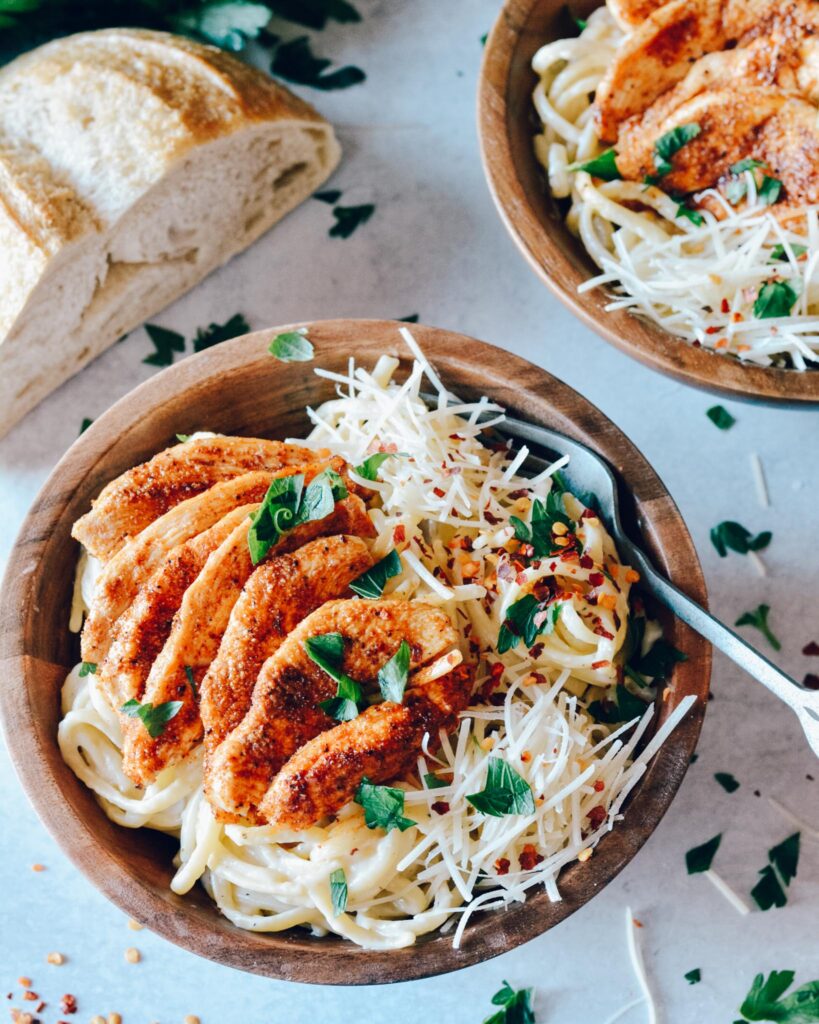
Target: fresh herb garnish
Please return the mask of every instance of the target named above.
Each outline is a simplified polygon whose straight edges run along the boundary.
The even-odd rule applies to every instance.
[[[174,353],[183,353],[185,348],[185,339],[183,335],[175,331],[153,324],[145,324],[145,330],[155,347],[155,351],[142,360],[144,364],[160,367],[166,367],[172,365],[174,358]]]
[[[759,168],[763,168],[767,166],[764,162],[753,158],[744,158],[744,159],[734,164],[730,168],[730,170],[733,175],[739,175],[746,171],[750,171]]]
[[[532,1005],[532,988],[514,990],[505,979],[502,987],[491,999],[491,1003],[502,1008],[485,1019],[483,1024],[535,1024],[535,1018]]]
[[[81,424],[78,436],[83,434],[94,422],[93,418],[84,417]]]
[[[787,904],[786,889],[797,873],[800,843],[800,833],[794,833],[779,844],[768,851],[768,864],[759,872],[760,878],[750,894],[761,910],[765,911],[774,906],[781,907]]]
[[[307,522],[323,519],[332,512],[336,502],[347,498],[347,490],[340,476],[333,470],[328,468],[316,476],[305,489],[303,474],[274,478],[259,509],[251,515],[251,524],[248,534],[248,543],[252,562],[255,566],[264,558],[283,533]]]
[[[402,640],[398,650],[381,668],[378,673],[378,683],[383,700],[401,704],[407,683],[410,660],[410,647],[406,640]]]
[[[608,724],[629,721],[635,718],[642,718],[646,711],[648,706],[647,702],[631,693],[623,684],[617,683],[614,699],[596,700],[589,704],[588,711],[596,721]]]
[[[749,625],[759,630],[766,638],[773,649],[777,651],[781,650],[781,643],[773,633],[768,624],[767,618],[771,608],[765,604],[760,604],[756,609],[743,613],[736,621],[735,626]]]
[[[150,702],[142,704],[135,699],[131,699],[121,706],[120,710],[128,716],[139,718],[151,738],[157,738],[163,733],[168,722],[177,715],[184,703],[180,701],[171,701],[159,704],[155,706]]]
[[[324,29],[330,19],[340,23],[361,22],[361,16],[354,6],[346,0],[268,0],[269,5],[277,16],[314,29]]]
[[[193,349],[195,353],[205,350],[225,341],[249,332],[250,326],[242,314],[236,313],[223,324],[212,323],[205,327],[198,328],[193,341]]]
[[[740,1011],[748,1021],[772,1021],[784,1024],[810,1024],[819,1020],[819,980],[806,983],[793,991],[783,999],[781,998],[793,982],[795,974],[792,970],[771,972],[766,980],[763,974],[756,975],[751,988],[741,1006]]]
[[[420,314],[415,313],[404,317],[398,318],[399,322],[414,323],[419,323]]]
[[[330,891],[334,917],[338,916],[346,911],[348,896],[348,889],[347,882],[344,870],[340,868],[333,871],[330,876]]]
[[[692,985],[697,983],[701,981],[701,968],[695,968],[685,973],[684,978]]]
[[[704,843],[687,851],[685,855],[687,871],[689,875],[710,870],[712,862],[721,842],[722,835],[721,833]]]
[[[403,816],[405,794],[401,789],[372,784],[365,776],[356,791],[354,802],[363,807],[367,828],[380,828],[387,832],[395,828],[403,831],[416,825],[414,821]]]
[[[784,886],[780,881],[770,863],[759,871],[760,878],[751,891],[751,896],[761,911],[765,911],[775,907],[780,908],[786,905],[787,899]]]
[[[588,24],[587,20],[582,18],[574,17],[575,24],[581,32],[585,30]]]
[[[342,190],[332,189],[314,193],[313,198],[322,202],[332,205],[336,203],[341,198]]]
[[[301,331],[293,331],[277,334],[271,342],[268,351],[278,360],[284,362],[298,361],[299,362],[312,360],[314,356],[314,346]]]
[[[406,457],[406,453],[390,452],[376,452],[365,458],[361,464],[355,467],[356,472],[365,479],[372,481],[378,480],[378,472],[382,464],[388,459],[396,457]]]
[[[427,788],[432,790],[435,789],[447,788],[450,784],[443,780],[433,773],[429,772],[424,775],[424,780]]]
[[[487,776],[483,791],[466,796],[467,801],[481,813],[497,817],[514,814],[526,815],[535,813],[534,798],[529,784],[505,761],[497,757],[491,757],[488,761]]]
[[[199,37],[215,45],[234,52],[241,52],[249,40],[256,39],[271,19],[271,9],[268,4],[252,3],[241,0],[216,0],[192,5],[170,16],[173,30]]]
[[[551,605],[541,604],[532,594],[528,594],[509,607],[504,621],[500,628],[497,643],[497,653],[502,654],[513,648],[522,639],[527,648],[532,647],[539,635],[547,635],[553,632],[560,615],[561,606],[559,602]]]
[[[370,203],[349,207],[335,206],[332,212],[337,221],[329,231],[329,237],[349,238],[358,227],[367,222],[375,211],[375,205]]]
[[[389,579],[398,575],[402,572],[402,564],[400,556],[394,548],[370,569],[358,577],[349,584],[350,589],[361,597],[367,599],[377,599],[382,596],[386,584]]]
[[[85,677],[90,674],[96,674],[98,667],[96,663],[94,663],[83,661],[80,668],[79,673],[79,677]]]
[[[713,775],[715,779],[727,793],[734,793],[740,786],[740,784],[731,773],[723,772],[718,772]]]
[[[618,180],[622,178],[616,164],[616,151],[611,147],[597,156],[585,161],[570,164],[567,169],[572,172],[585,171],[593,176],[607,181]]]
[[[672,173],[673,167],[670,158],[689,142],[699,135],[701,131],[700,125],[696,123],[689,123],[677,127],[664,134],[656,140],[654,147],[654,158],[655,168],[660,176]]]
[[[782,281],[766,281],[761,287],[753,307],[753,315],[759,319],[782,317],[789,315],[798,298],[798,294],[788,282]]]
[[[720,430],[728,430],[736,423],[736,419],[721,405],[716,405],[711,407],[707,410],[706,414],[713,424]]]
[[[344,89],[364,81],[367,75],[358,67],[350,65],[342,67],[328,73],[332,60],[316,57],[310,49],[308,37],[302,36],[279,45],[274,56],[271,66],[272,73],[290,82],[326,91]]]
[[[722,521],[710,530],[710,538],[720,557],[726,557],[728,549],[740,554],[745,554],[762,550],[768,546],[772,538],[772,531],[764,531],[754,536],[742,525],[734,521]]]
[[[662,637],[659,637],[646,654],[631,661],[631,666],[643,676],[647,676],[653,679],[666,679],[671,676],[675,664],[687,661],[687,655],[680,651]]]
[[[185,443],[189,441],[192,435],[189,435],[178,433],[175,436],[180,443]]]
[[[679,202],[675,214],[675,218],[685,218],[689,220],[697,226],[701,226],[705,221],[704,217],[699,211],[688,206],[683,202]]]
[[[788,252],[785,246],[781,243],[777,243],[771,251],[769,262],[784,261],[789,260]],[[807,246],[797,243],[790,243],[789,246],[795,260],[808,251]]]
[[[348,721],[357,717],[368,706],[361,686],[341,670],[344,652],[344,637],[339,633],[327,633],[308,638],[302,643],[307,656],[337,683],[337,691],[335,696],[318,703],[319,707],[330,717],[338,721]]]
[[[198,700],[198,692],[192,667],[187,664],[184,669],[187,680],[191,689],[194,700]]]
[[[770,176],[765,175],[761,184],[758,189],[758,196],[764,205],[772,205],[776,203],[780,197],[782,189],[782,182]]]
[[[554,549],[553,534],[555,525],[559,523],[571,531],[573,524],[565,511],[562,491],[555,487],[547,494],[545,502],[536,497],[532,503],[530,524],[523,522],[518,516],[510,516],[509,520],[515,531],[515,535],[518,540],[532,545],[534,558],[538,558],[547,556]]]

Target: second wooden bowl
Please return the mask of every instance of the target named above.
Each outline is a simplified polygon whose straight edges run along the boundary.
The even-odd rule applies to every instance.
[[[663,622],[668,639],[689,657],[675,668],[669,699],[659,702],[659,722],[689,693],[697,697],[696,705],[658,752],[626,806],[624,819],[598,846],[589,862],[568,867],[561,876],[562,902],[552,903],[543,891],[504,913],[477,915],[469,924],[461,949],[452,949],[451,936],[430,934],[413,947],[392,951],[366,951],[336,937],[313,938],[303,931],[263,934],[238,929],[222,916],[201,887],[180,898],[169,891],[176,842],[148,829],[126,829],[113,824],[61,758],[56,739],[61,684],[77,657],[76,640],[67,629],[78,546],[70,537],[71,525],[110,479],[173,443],[175,434],[199,429],[272,438],[299,437],[310,428],[304,410],[333,396],[332,384],[315,376],[304,363],[281,364],[267,353],[272,336],[292,326],[250,334],[206,351],[160,373],[117,403],[72,445],[39,494],[13,548],[0,599],[0,710],[9,750],[25,790],[50,832],[83,873],[125,913],[188,950],[224,964],[276,978],[326,984],[372,984],[417,978],[454,970],[498,955],[554,926],[596,894],[628,863],[657,826],[682,781],[697,740],[707,697],[711,657],[707,643],[674,618]],[[614,424],[570,388],[524,360],[473,339],[437,328],[414,326],[413,333],[449,388],[469,400],[488,394],[516,416],[560,430],[599,451],[621,475],[625,521],[642,539],[661,572],[701,603],[707,598],[694,546],[677,509],[652,468]],[[305,325],[317,351],[314,365],[345,373],[350,355],[367,368],[384,352],[397,355],[405,371],[411,361],[398,333],[399,324],[390,321],[336,320]]]
[[[601,288],[578,295],[578,286],[599,272],[580,240],[569,231],[534,154],[533,139],[541,128],[531,98],[538,79],[530,66],[533,55],[544,43],[578,34],[571,13],[581,17],[602,4],[597,0],[575,0],[567,6],[566,0],[506,0],[486,44],[479,88],[479,128],[482,157],[489,186],[502,219],[530,265],[556,296],[593,330],[626,353],[649,366],[691,384],[732,397],[799,404],[819,402],[819,370],[804,371],[772,369],[741,363],[733,358],[697,348],[626,311],[606,312],[607,295]]]

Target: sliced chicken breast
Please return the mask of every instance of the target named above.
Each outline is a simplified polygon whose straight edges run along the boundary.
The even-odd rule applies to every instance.
[[[129,540],[173,507],[220,482],[254,471],[276,471],[292,466],[298,466],[327,458],[327,451],[316,452],[304,447],[256,438],[217,436],[190,440],[162,451],[148,461],[132,468],[109,483],[92,504],[92,509],[74,524],[72,534],[95,557],[107,561]]]
[[[198,695],[190,685],[189,675],[193,676],[197,690],[206,672],[217,653],[232,610],[254,568],[248,546],[249,520],[243,520],[209,556],[198,576],[185,593],[167,641],[152,666],[146,682],[143,699],[155,707],[169,701],[181,701],[183,706],[158,737],[151,737],[141,720],[123,716],[123,770],[136,784],[147,785],[165,767],[182,759],[202,738],[203,728],[198,705]],[[372,537],[374,530],[362,500],[353,494],[336,504],[332,513],[323,519],[307,522],[284,534],[273,550],[283,553],[295,550],[316,537],[340,533]]]
[[[458,635],[447,615],[433,606],[393,599],[332,601],[315,611],[293,630],[277,652],[265,662],[253,692],[252,705],[242,721],[215,750],[210,761],[209,798],[216,809],[256,821],[263,821],[258,809],[277,773],[300,747],[337,724],[318,705],[336,694],[336,682],[307,655],[304,644],[310,637],[339,632],[345,641],[342,671],[361,684],[373,683],[381,667],[393,656],[404,639],[411,650],[410,671],[421,668],[456,646]]]
[[[664,0],[608,0],[607,7],[619,25],[627,30],[642,23],[656,10],[663,5]]]

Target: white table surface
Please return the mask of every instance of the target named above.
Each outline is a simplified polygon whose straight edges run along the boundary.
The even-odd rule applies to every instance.
[[[342,204],[376,203],[374,217],[347,240],[328,238],[332,208],[310,200],[246,252],[153,320],[185,333],[241,311],[254,329],[314,317],[421,315],[421,320],[473,334],[542,365],[587,396],[622,428],[653,463],[682,510],[705,569],[713,609],[728,622],[763,601],[771,606],[771,623],[784,645],[776,661],[796,677],[819,669],[819,661],[800,654],[807,641],[819,640],[817,514],[819,412],[776,409],[726,402],[738,423],[723,434],[704,416],[712,397],[650,372],[599,340],[561,307],[524,264],[493,208],[480,168],[474,110],[482,41],[499,5],[491,0],[389,2],[355,0],[364,17],[360,24],[330,27],[314,37],[317,52],[366,69],[366,83],[333,94],[302,90],[337,126],[346,154],[330,185],[343,190]],[[629,904],[644,926],[640,933],[652,985],[666,1021],[683,1024],[731,1022],[756,972],[791,968],[801,983],[819,977],[819,844],[803,835],[801,862],[785,908],[741,917],[703,876],[687,876],[683,852],[721,831],[724,839],[713,866],[746,899],[769,848],[794,831],[766,801],[773,796],[819,827],[819,769],[791,713],[718,655],[699,754],[667,816],[640,854],[604,892],[553,931],[504,956],[456,974],[384,988],[320,988],[267,980],[204,961],[147,932],[131,932],[122,913],[104,899],[64,857],[31,810],[4,753],[0,759],[0,888],[4,922],[0,932],[0,991],[16,993],[7,1007],[22,1006],[17,978],[25,974],[48,1005],[41,1019],[57,1021],[59,995],[71,991],[79,1000],[78,1022],[116,1010],[127,1022],[174,1022],[193,1012],[204,1022],[335,1022],[440,1020],[460,1024],[482,1022],[501,979],[537,989],[538,1020],[550,1024],[598,1024],[639,994],[625,946],[624,908]],[[4,559],[35,493],[88,417],[94,417],[156,370],[141,362],[153,348],[140,328],[52,395],[0,443],[0,558]],[[737,519],[753,530],[773,529],[765,579],[740,555],[719,559],[708,539],[709,528],[722,519]],[[771,491],[771,508],[761,508],[751,474],[750,453],[760,455]],[[727,795],[712,775],[730,770],[742,786]],[[140,964],[125,963],[123,951],[133,945],[143,953]],[[639,1005],[621,1019],[629,1024],[648,1019]],[[691,987],[682,975],[698,966],[703,982]],[[63,967],[45,964],[51,950],[68,957]]]

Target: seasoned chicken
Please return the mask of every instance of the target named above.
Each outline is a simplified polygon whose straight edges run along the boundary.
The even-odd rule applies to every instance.
[[[791,98],[760,130],[752,155],[765,162],[772,176],[783,182],[785,202],[774,207],[774,211],[787,217],[787,209],[792,206],[819,203],[819,124],[817,118],[817,110],[812,104]]]
[[[205,491],[180,503],[153,522],[128,543],[107,563],[96,584],[91,604],[82,635],[82,656],[85,661],[99,663],[107,651],[112,639],[112,627],[117,618],[131,605],[141,585],[147,581],[172,548],[206,530],[237,506],[262,500],[273,478],[303,472],[307,480],[330,465],[337,468],[344,460],[329,460],[304,466],[287,468],[276,472],[252,472],[217,484]]]
[[[296,830],[308,828],[322,818],[336,813],[352,799],[364,777],[373,783],[385,783],[402,777],[415,767],[425,733],[435,740],[440,730],[452,731],[459,713],[468,706],[472,688],[472,673],[466,665],[458,665],[453,671],[430,681],[412,677],[401,704],[385,701],[366,710],[356,718],[339,724],[306,743],[288,761],[277,775],[259,807],[259,816],[269,823]]]
[[[607,6],[619,25],[625,29],[641,24],[657,9],[663,5],[664,0],[608,0]]]
[[[277,773],[304,744],[337,725],[319,706],[319,702],[335,696],[337,683],[309,657],[303,643],[311,637],[338,632],[345,638],[342,671],[363,685],[375,681],[379,670],[395,653],[404,639],[410,645],[410,672],[426,665],[455,647],[459,636],[444,612],[428,605],[392,599],[374,600],[344,600],[328,602],[301,622],[273,656],[264,663],[254,690],[251,707],[242,721],[215,750],[210,760],[209,798],[215,809],[258,821],[264,820],[258,809]],[[343,762],[344,751],[337,749],[337,758]]]
[[[319,538],[290,553],[269,558],[253,571],[232,611],[216,657],[209,667],[200,687],[200,711],[205,731],[206,757],[239,724],[250,706],[253,688],[263,663],[278,649],[295,626],[326,601],[348,595],[348,584],[370,568],[374,561],[361,537],[343,534]]]
[[[112,707],[117,710],[128,700],[141,697],[151,666],[163,647],[169,635],[174,617],[181,604],[185,592],[197,577],[209,556],[241,522],[245,520],[259,505],[251,504],[235,508],[206,531],[172,548],[161,565],[139,590],[133,603],[113,626],[113,641],[97,672],[97,678]]]
[[[142,703],[150,702],[154,707],[169,701],[182,701],[183,706],[158,737],[152,737],[139,719],[123,717],[123,770],[137,784],[144,785],[152,781],[163,768],[182,759],[202,739],[203,729],[198,707],[198,698],[190,684],[189,675],[193,676],[197,689],[217,653],[232,610],[254,568],[248,545],[249,520],[244,519],[208,557],[200,573],[186,591],[166,642],[152,666],[146,682]],[[374,530],[362,500],[354,494],[336,503],[333,511],[323,519],[309,521],[282,535],[274,550],[283,553],[297,549],[316,537],[341,533],[360,536],[373,536]]]
[[[211,438],[193,439],[164,450],[148,461],[132,468],[109,483],[92,504],[92,509],[74,524],[72,534],[95,557],[105,562],[128,541],[173,507],[218,483],[252,471],[275,471],[324,459],[329,455],[326,451],[316,452],[303,447],[255,438],[217,436]]]

